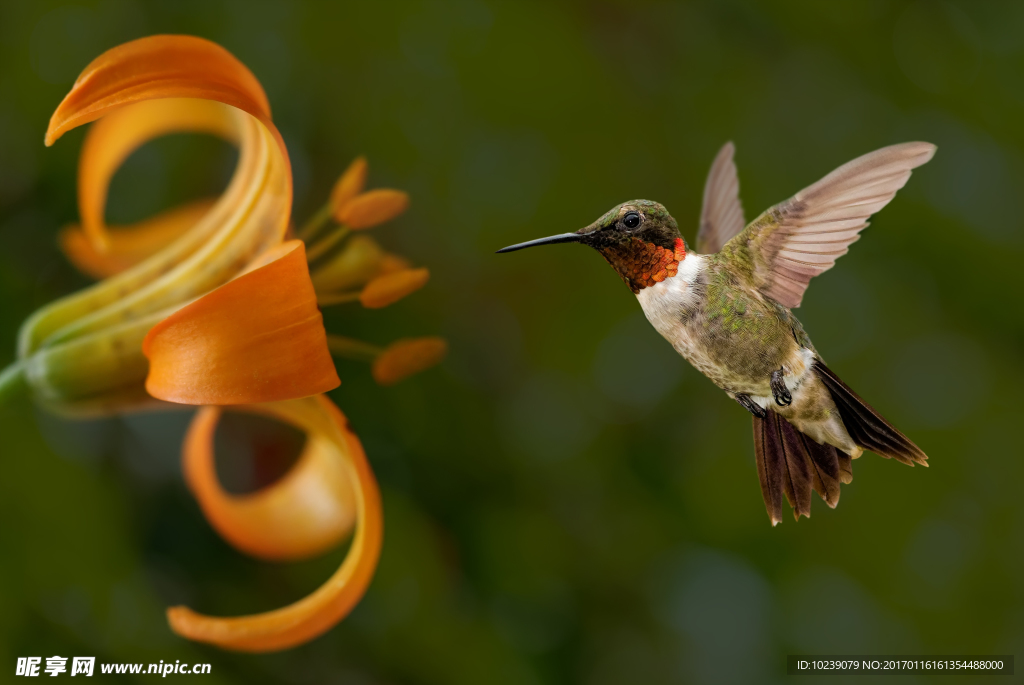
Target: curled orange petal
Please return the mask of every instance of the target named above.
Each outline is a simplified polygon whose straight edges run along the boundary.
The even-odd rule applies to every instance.
[[[217,407],[203,407],[195,416],[187,434],[183,449],[183,468],[186,481],[211,525],[231,544],[244,553],[270,560],[292,560],[310,557],[334,547],[351,531],[355,520],[354,492],[339,445],[320,433],[310,433],[299,459],[286,475],[271,485],[252,494],[234,495],[223,490],[217,478],[214,460],[214,433],[222,410]],[[255,406],[247,411],[260,412],[259,406]]]
[[[143,353],[149,358],[150,366],[145,388],[155,397],[176,403],[229,405],[265,402],[308,396],[329,390],[341,384],[327,348],[326,335],[308,270],[303,243],[297,240],[282,244],[254,264],[255,268],[177,311],[153,327],[143,341]]]
[[[420,338],[399,340],[388,346],[375,360],[372,367],[373,378],[381,385],[391,385],[440,363],[447,352],[447,341],[438,337],[426,337]]]
[[[347,203],[361,193],[365,185],[368,167],[366,157],[360,156],[354,160],[334,185],[329,200],[332,215],[336,214]]]
[[[110,237],[104,222],[104,213],[110,182],[114,174],[131,153],[149,140],[174,132],[204,132],[216,135],[236,144],[240,142],[237,124],[230,108],[218,102],[183,98],[167,98],[138,102],[111,112],[95,123],[88,131],[79,160],[78,183],[78,202],[83,231],[98,252],[107,252]]]
[[[303,599],[283,608],[255,615],[227,618],[202,615],[184,606],[170,607],[167,613],[171,628],[182,637],[240,651],[265,652],[290,648],[312,639],[327,631],[348,614],[365,593],[375,571],[381,548],[383,525],[379,490],[359,441],[349,429],[344,415],[324,395],[263,406],[266,412],[333,443],[354,486],[357,515],[356,531],[346,558],[337,571],[318,589]]]
[[[376,189],[360,194],[339,208],[334,218],[340,223],[354,230],[369,228],[386,222],[400,215],[407,209],[409,202],[408,194],[402,191],[391,189]]]
[[[407,269],[384,274],[373,279],[366,285],[360,294],[360,301],[365,308],[382,308],[400,300],[423,287],[429,279],[429,270],[424,268]]]
[[[214,204],[213,200],[205,199],[178,206],[130,226],[115,228],[106,231],[107,250],[100,251],[81,227],[70,227],[60,231],[59,240],[63,252],[79,271],[100,280],[122,272],[162,249],[195,225],[207,214]]]
[[[100,118],[110,109],[141,101],[162,97],[195,98],[220,102],[240,109],[257,118],[266,125],[270,124],[270,106],[265,94],[255,76],[227,50],[213,42],[193,36],[181,35],[156,35],[131,41],[110,49],[91,62],[79,76],[70,92],[52,115],[45,138],[45,145],[50,146],[68,130]]]

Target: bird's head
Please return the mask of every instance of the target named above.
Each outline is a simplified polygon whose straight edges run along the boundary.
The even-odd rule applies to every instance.
[[[661,204],[647,200],[634,200],[617,205],[591,224],[575,232],[559,234],[506,247],[497,252],[502,253],[540,245],[573,242],[588,245],[599,251],[614,268],[634,293],[674,275],[680,262],[686,257],[686,247],[675,220]]]

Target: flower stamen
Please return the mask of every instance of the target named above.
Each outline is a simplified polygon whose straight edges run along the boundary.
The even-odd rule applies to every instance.
[[[433,336],[398,340],[383,348],[356,339],[343,336],[328,334],[327,339],[328,347],[332,355],[356,361],[368,362],[372,363],[372,375],[379,385],[393,385],[411,376],[433,367],[442,361],[447,354],[448,344],[443,338]]]

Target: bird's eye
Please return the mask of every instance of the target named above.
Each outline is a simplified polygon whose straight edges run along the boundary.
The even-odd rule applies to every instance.
[[[639,226],[641,222],[641,218],[638,212],[632,211],[626,214],[623,219],[623,223],[626,227],[631,229],[635,228]]]

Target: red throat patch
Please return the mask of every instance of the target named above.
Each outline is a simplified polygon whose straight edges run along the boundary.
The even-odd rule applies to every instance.
[[[630,289],[636,294],[645,287],[649,287],[677,274],[678,264],[686,257],[686,247],[682,238],[677,238],[672,250],[632,237],[628,243],[607,247],[601,250],[602,255],[610,263]]]
[[[684,240],[681,238],[677,238],[675,242],[674,249],[674,253],[675,259],[677,263],[683,261],[686,255],[686,249]]]

